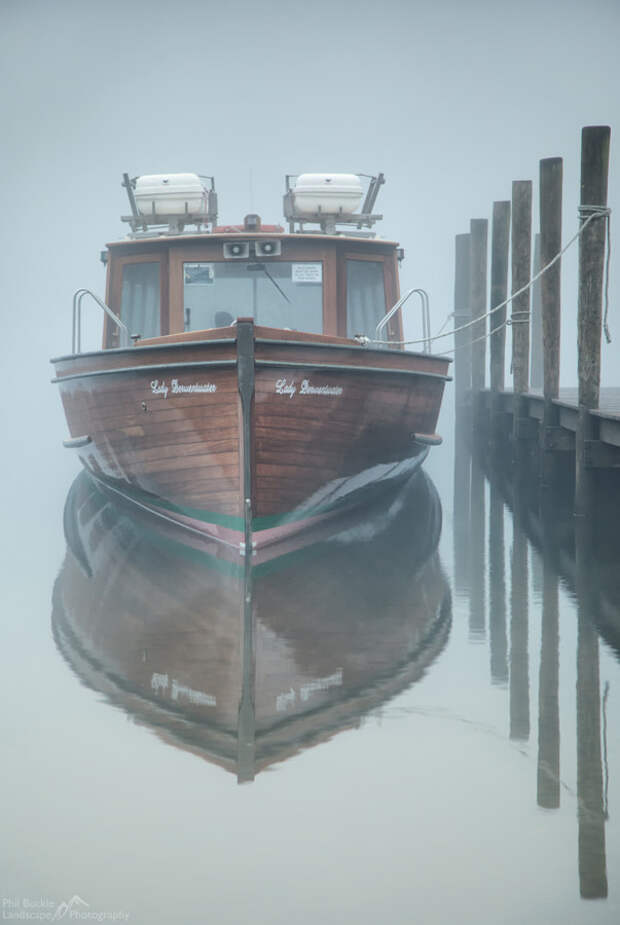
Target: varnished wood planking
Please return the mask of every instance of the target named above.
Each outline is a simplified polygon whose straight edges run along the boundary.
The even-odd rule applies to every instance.
[[[331,480],[353,475],[380,462],[395,462],[415,454],[411,433],[434,431],[444,380],[424,376],[423,372],[446,374],[448,360],[422,355],[357,349],[348,338],[255,328],[255,337],[286,341],[282,343],[255,343],[256,357],[275,364],[256,368],[251,454],[254,476],[253,509],[256,514],[285,513]],[[151,345],[166,343],[165,349],[151,350],[148,344],[130,351],[61,360],[56,367],[66,373],[112,368],[119,372],[69,380],[60,386],[73,437],[88,433],[94,440],[90,459],[103,473],[128,481],[171,502],[208,510],[241,513],[241,422],[236,368],[164,366],[170,364],[236,357],[236,345],[198,344],[183,348],[169,338],[150,341]],[[312,386],[333,385],[343,387],[342,396],[298,395],[291,399],[274,391],[279,378],[300,385],[305,378]],[[185,385],[210,382],[217,386],[216,392],[155,395],[150,384],[156,379],[170,387],[173,378]],[[149,366],[156,355],[159,368],[123,372],[129,360]],[[233,328],[224,331],[196,332],[196,338],[207,341],[237,331]],[[280,366],[276,363],[305,362],[307,367]],[[373,373],[350,368],[374,366]],[[414,369],[423,375],[406,375]],[[303,346],[316,343],[333,346]],[[375,369],[393,370],[383,374]]]
[[[94,441],[85,456],[102,473],[164,498],[171,502],[236,515],[240,515],[239,403],[235,369],[214,371],[216,375],[203,378],[217,384],[218,392],[169,394],[167,399],[151,393],[149,372],[113,375],[86,380],[72,380],[60,387],[74,437],[88,433]],[[172,377],[187,385],[187,376],[174,374],[165,378],[169,385]]]
[[[216,384],[217,392],[168,394],[167,398],[152,392],[150,381],[144,374],[121,374],[109,376],[112,381],[99,382],[76,380],[61,385],[61,394],[70,424],[79,427],[100,422],[107,428],[138,426],[146,427],[150,419],[157,415],[167,415],[161,421],[186,415],[192,417],[198,413],[224,415],[227,408],[237,408],[236,371],[219,371],[218,375],[201,381]],[[181,384],[189,384],[187,380],[179,376]],[[235,378],[231,380],[231,372]]]
[[[420,379],[422,389],[403,383],[398,376],[383,377],[362,373],[337,373],[328,379],[319,373],[306,378],[314,385],[342,385],[343,395],[331,396],[297,394],[292,398],[276,393],[277,371],[261,369],[257,375],[255,413],[255,489],[257,514],[282,513],[304,502],[330,480],[353,475],[376,464],[395,462],[414,456],[419,450],[412,441],[413,432],[434,432],[443,384],[442,380]],[[287,381],[301,382],[301,370],[292,369]]]

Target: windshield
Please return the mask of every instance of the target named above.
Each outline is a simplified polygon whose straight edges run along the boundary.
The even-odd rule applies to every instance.
[[[186,332],[230,325],[237,317],[252,317],[260,325],[317,333],[323,331],[323,301],[322,262],[257,261],[236,260],[221,262],[184,262],[184,315]]]

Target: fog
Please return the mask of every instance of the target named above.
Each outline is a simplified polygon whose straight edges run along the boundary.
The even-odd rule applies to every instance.
[[[616,49],[620,11],[614,0],[589,3],[525,0],[517,5],[493,2],[393,2],[383,9],[369,2],[261,3],[165,3],[11,2],[2,4],[2,109],[5,213],[1,234],[6,267],[2,277],[3,368],[17,400],[4,403],[5,433],[15,435],[26,420],[37,427],[37,442],[52,470],[64,428],[58,397],[48,383],[47,359],[70,347],[70,296],[79,285],[104,292],[104,271],[97,257],[104,243],[127,233],[119,218],[127,209],[121,174],[192,170],[216,176],[221,222],[237,222],[252,209],[268,221],[280,221],[284,174],[316,170],[384,172],[387,179],[376,208],[385,216],[378,231],[405,247],[402,286],[422,286],[430,292],[434,332],[452,309],[454,235],[468,230],[470,217],[491,217],[493,200],[510,198],[512,179],[534,179],[535,227],[539,158],[564,156],[564,240],[577,226],[580,129],[586,124],[612,124],[611,208],[617,201],[614,130],[618,114],[619,63]],[[575,384],[576,251],[564,260],[563,291],[562,385]],[[613,382],[613,346],[603,348],[603,382]],[[100,321],[91,309],[88,342],[98,345]],[[611,327],[615,334],[617,285],[612,266]],[[414,307],[406,320],[407,337],[419,335]]]
[[[362,0],[188,2],[59,0],[3,0],[0,9],[3,222],[0,231],[4,260],[0,286],[2,387],[2,497],[7,527],[2,536],[5,651],[31,633],[32,654],[9,671],[14,682],[36,684],[40,639],[49,636],[49,597],[62,555],[62,502],[80,464],[61,447],[68,432],[48,358],[70,351],[72,294],[82,285],[104,295],[105,271],[98,258],[105,244],[128,233],[119,216],[128,212],[121,174],[194,171],[215,177],[221,223],[237,223],[253,210],[267,223],[281,222],[285,174],[319,170],[386,174],[376,208],[385,217],[376,230],[405,248],[400,288],[423,287],[430,293],[433,333],[453,310],[454,235],[468,231],[471,218],[488,218],[490,235],[493,200],[510,199],[513,179],[534,180],[534,230],[538,220],[538,167],[541,157],[564,157],[564,241],[574,234],[578,223],[580,135],[583,125],[612,125],[609,201],[613,215],[620,201],[615,135],[620,129],[619,0],[397,0],[381,5]],[[576,384],[576,247],[563,262],[561,385]],[[612,254],[609,322],[614,343],[603,346],[603,384],[618,385],[617,358],[620,328],[617,246]],[[446,505],[450,455],[435,455],[433,472]],[[86,346],[98,347],[102,322],[87,305]],[[447,387],[440,426],[450,450],[453,392]],[[405,321],[406,336],[419,337],[420,326],[413,306]],[[73,677],[57,681],[72,696]]]

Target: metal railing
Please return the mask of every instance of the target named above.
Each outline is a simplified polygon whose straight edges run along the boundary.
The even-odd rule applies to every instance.
[[[104,312],[117,326],[120,330],[120,347],[128,347],[130,344],[130,336],[128,328],[112,310],[94,293],[90,289],[82,288],[76,291],[73,297],[73,316],[72,339],[72,353],[77,354],[81,353],[81,308],[83,298],[88,295],[95,301]]]
[[[422,331],[424,346],[423,352],[431,354],[430,306],[428,293],[424,289],[418,288],[410,290],[402,297],[397,302],[381,320],[376,327],[375,334],[375,342],[379,340],[379,335],[389,322],[396,312],[402,308],[412,294],[418,294],[421,300],[422,316]]]

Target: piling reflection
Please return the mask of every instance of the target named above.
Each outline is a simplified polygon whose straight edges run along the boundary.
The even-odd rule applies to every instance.
[[[596,604],[590,579],[593,567],[593,547],[592,524],[587,518],[579,518],[576,523],[575,542],[576,582],[578,609],[577,670],[577,780],[578,800],[580,893],[585,898],[607,897],[607,884],[605,842],[605,817],[603,803],[603,776],[601,754],[601,714],[598,634],[592,619]]]
[[[539,691],[537,803],[543,808],[554,809],[560,807],[560,736],[559,691],[559,583],[557,571],[553,566],[553,537],[550,526],[553,521],[550,516],[543,519],[542,580],[542,607],[539,682]]]
[[[485,553],[484,543],[485,529],[485,482],[483,470],[478,465],[473,464],[471,469],[470,500],[469,558],[470,566],[470,603],[469,626],[470,638],[474,641],[484,641],[486,628],[485,617],[486,596]]]
[[[528,740],[530,732],[529,697],[528,611],[528,554],[527,539],[517,517],[513,521],[513,532],[510,581],[511,585],[510,662],[510,735],[511,739]]]
[[[509,468],[488,470],[489,513],[488,524],[489,635],[491,684],[508,683],[509,738],[525,742],[530,737],[530,617],[529,608],[540,607],[540,660],[538,676],[538,731],[536,773],[536,803],[545,810],[558,810],[561,801],[560,678],[560,586],[562,582],[576,602],[576,654],[577,669],[575,715],[577,746],[577,848],[580,896],[584,899],[606,898],[608,891],[605,834],[608,778],[605,707],[609,686],[602,691],[600,672],[600,636],[620,656],[620,582],[618,576],[616,546],[618,511],[611,509],[609,492],[603,495],[594,517],[574,518],[568,500],[544,491],[534,495],[510,479]],[[469,532],[471,543],[480,546],[469,551],[471,561],[482,562],[484,537],[471,506],[467,523],[454,528]],[[505,518],[512,521],[512,543],[509,565],[505,555]],[[471,585],[470,606],[481,606],[480,586]],[[508,581],[510,606],[509,651],[506,636],[506,601]],[[455,518],[463,516],[455,503]],[[484,613],[476,619],[484,626]],[[472,462],[472,473],[479,463]]]
[[[489,634],[491,679],[493,684],[504,686],[508,683],[508,651],[506,625],[505,543],[504,538],[504,502],[497,486],[492,485],[490,491],[489,534]]]
[[[244,566],[240,557],[220,557],[213,548],[181,542],[178,536],[155,531],[150,523],[115,503],[82,475],[74,482],[64,511],[68,551],[54,590],[53,629],[57,645],[79,678],[169,742],[234,772],[240,781],[251,780],[258,772],[344,730],[359,726],[366,715],[420,678],[447,642],[451,619],[450,593],[437,553],[441,527],[441,507],[436,490],[426,474],[420,471],[403,492],[360,519],[340,521],[314,544],[256,565]]]

